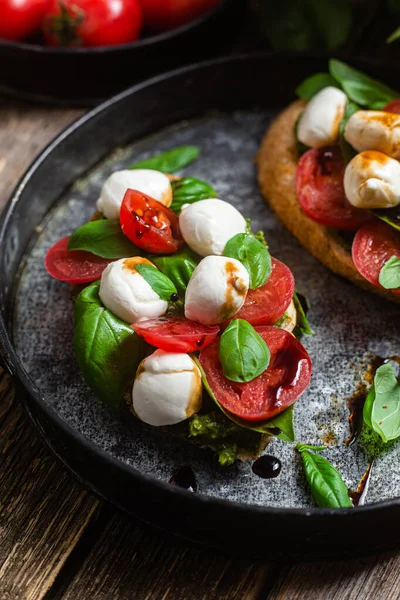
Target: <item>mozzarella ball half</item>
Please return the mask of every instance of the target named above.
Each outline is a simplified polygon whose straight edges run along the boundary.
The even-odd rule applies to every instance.
[[[118,219],[122,202],[127,189],[137,190],[155,199],[166,206],[170,206],[172,199],[172,188],[168,176],[159,171],[147,169],[133,169],[131,170],[123,170],[114,172],[108,177],[103,186],[97,204],[97,209],[104,214],[107,219]]]
[[[361,153],[355,156],[346,167],[344,178],[344,186],[346,197],[353,206],[360,208],[367,209],[388,208],[396,206],[400,203],[400,163],[396,160],[376,151],[370,150]]]
[[[246,221],[239,211],[233,206],[227,202],[217,199],[207,199],[183,206],[179,218],[179,224],[182,235],[186,243],[198,254],[203,257],[211,255],[222,255],[226,244],[232,237],[239,233],[244,233],[246,230]]]
[[[210,256],[205,258],[198,264],[191,277],[185,294],[185,316],[189,319],[207,325],[220,323],[234,316],[244,303],[249,285],[249,274],[245,267],[236,259],[219,256]]]
[[[198,367],[188,354],[180,353],[172,353],[156,350],[153,354],[144,359],[139,366],[132,391],[132,397],[133,409],[139,419],[153,426],[161,426],[172,425],[184,421],[200,410],[202,403],[202,388],[201,375]]]
[[[378,111],[360,110],[353,114],[347,122],[344,134],[346,140],[359,152],[367,150],[376,150],[384,153],[392,157],[400,158],[400,115],[382,111]]]
[[[142,257],[135,257],[133,258],[123,259],[110,263],[103,272],[101,277],[99,295],[105,307],[122,320],[130,324],[147,318],[158,317],[166,313],[168,306],[168,302],[161,299],[135,268],[137,264],[148,264],[153,265],[150,261]]]
[[[297,136],[300,142],[312,148],[317,148],[337,143],[339,135],[339,127],[345,112],[347,101],[347,96],[340,90],[331,86],[323,89],[314,96],[308,103],[298,122],[297,132]]]

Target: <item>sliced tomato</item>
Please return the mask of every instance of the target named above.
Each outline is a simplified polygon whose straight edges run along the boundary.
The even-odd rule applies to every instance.
[[[386,112],[397,113],[395,114],[400,114],[400,99],[397,99],[390,101],[382,110]]]
[[[393,228],[382,221],[377,220],[359,229],[354,238],[352,246],[352,256],[354,264],[361,275],[369,282],[377,287],[382,287],[379,282],[379,277],[380,271],[385,263],[393,256],[400,258],[400,233]],[[395,295],[400,295],[400,289],[391,290]]]
[[[270,276],[266,284],[254,290],[249,289],[245,302],[240,310],[233,318],[240,318],[245,320],[254,326],[267,325],[271,325],[275,323],[282,317],[290,303],[294,294],[295,284],[293,275],[291,271],[285,264],[272,257],[272,268]],[[222,325],[225,326],[233,319],[231,319]]]
[[[301,208],[313,220],[325,226],[341,230],[354,231],[370,218],[367,211],[353,207],[348,201],[345,195],[343,182],[345,166],[340,149],[336,146],[329,146],[309,150],[302,155],[297,165],[296,178],[296,192]]]
[[[200,362],[205,372],[208,383],[216,399],[223,408],[234,415],[247,421],[262,421],[272,418],[293,404],[308,386],[312,372],[312,365],[311,360],[306,350],[294,336],[286,331],[273,326],[255,327],[270,349],[270,363],[265,372],[248,383],[238,383],[231,381],[224,377],[219,357],[219,338],[200,353]]]
[[[211,326],[203,325],[189,320],[184,317],[162,317],[160,318],[148,319],[135,323],[131,327],[149,344],[164,351],[175,352],[181,352],[185,353],[198,351],[206,347],[215,339],[219,332],[219,327],[215,325]]]
[[[175,252],[183,245],[184,241],[181,235],[179,227],[179,218],[173,211],[154,199],[138,191],[129,189],[125,193],[120,212],[120,217],[121,227],[124,233],[134,244],[150,253],[159,254],[171,254]]]
[[[55,243],[48,251],[45,257],[45,267],[51,276],[58,280],[67,282],[73,284],[80,284],[92,282],[100,278],[102,273],[109,263],[114,261],[102,258],[86,251],[78,250],[73,250],[69,251],[67,248],[70,237],[66,237]]]

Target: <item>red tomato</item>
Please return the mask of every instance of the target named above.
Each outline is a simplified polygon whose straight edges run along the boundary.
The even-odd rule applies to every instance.
[[[346,200],[343,184],[345,166],[340,149],[336,146],[327,146],[327,147],[309,150],[302,155],[297,166],[296,177],[296,192],[302,209],[311,219],[325,226],[341,230],[353,231],[369,219],[369,214],[364,210],[355,208]]]
[[[145,24],[152,28],[159,30],[168,30],[195,19],[210,10],[222,0],[140,0],[143,11]]]
[[[50,0],[50,5],[42,26],[46,41],[51,46],[86,46],[91,47],[116,45],[134,41],[139,38],[142,22],[142,12],[138,0]]]
[[[253,326],[268,325],[272,325],[282,317],[291,301],[294,293],[295,285],[293,274],[287,266],[283,263],[272,257],[272,270],[269,278],[266,284],[254,290],[249,289],[244,305],[233,318],[240,318],[246,320]],[[225,326],[230,322],[228,321],[223,324]]]
[[[0,0],[0,38],[15,41],[21,40],[31,35],[39,30],[50,0]]]
[[[352,256],[354,264],[361,275],[369,282],[378,287],[382,287],[379,283],[379,277],[380,271],[384,264],[393,256],[400,258],[400,233],[389,225],[377,219],[377,220],[360,228],[354,238],[352,246]],[[400,289],[391,290],[395,295],[400,295]]]
[[[156,254],[171,254],[175,252],[183,245],[184,241],[181,235],[179,227],[179,218],[174,212],[157,201],[138,191],[128,189],[123,200],[120,212],[120,217],[121,227],[125,235],[137,246],[149,252]]]
[[[112,260],[99,257],[87,251],[75,250],[67,251],[68,242],[70,238],[66,237],[55,243],[48,251],[45,258],[45,266],[50,275],[58,280],[67,282],[73,284],[80,284],[92,282],[100,278],[103,271]]]
[[[395,114],[400,114],[400,99],[397,99],[390,101],[382,110],[386,112],[397,113]]]
[[[310,358],[307,352],[300,342],[291,334],[279,328],[270,326],[255,327],[268,346],[271,354],[270,363],[265,372],[248,383],[238,383],[231,381],[224,377],[219,357],[219,340],[215,340],[212,344],[200,353],[200,362],[204,370],[211,389],[217,400],[225,410],[247,421],[260,421],[270,419],[278,414],[295,402],[308,386],[312,372],[312,366]]]
[[[133,324],[132,327],[148,344],[165,351],[172,352],[181,352],[185,353],[198,351],[206,347],[215,339],[219,332],[219,327],[215,325],[211,326],[203,325],[189,320],[183,317],[162,317],[141,321]]]

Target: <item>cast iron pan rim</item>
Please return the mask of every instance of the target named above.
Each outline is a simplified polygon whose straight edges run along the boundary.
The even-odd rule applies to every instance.
[[[208,21],[212,16],[217,15],[223,10],[230,0],[221,0],[220,4],[209,10],[195,19],[173,29],[143,38],[133,42],[129,42],[112,46],[80,47],[76,48],[50,47],[38,44],[32,44],[24,42],[16,42],[0,39],[0,48],[9,48],[33,53],[39,55],[43,54],[50,55],[63,55],[78,56],[84,54],[90,54],[94,55],[105,54],[111,54],[130,49],[139,48],[145,48],[151,45],[164,42],[189,33],[200,25]]]
[[[335,509],[325,508],[283,508],[245,504],[234,501],[193,493],[155,478],[113,457],[84,436],[58,415],[54,408],[50,406],[39,392],[20,362],[8,333],[7,326],[0,312],[0,351],[6,367],[17,379],[45,416],[78,444],[83,446],[89,451],[96,454],[112,468],[118,470],[123,474],[151,484],[155,491],[159,489],[172,499],[176,494],[180,495],[195,508],[199,504],[215,504],[232,509],[239,513],[261,515],[281,516],[288,515],[298,518],[314,518],[345,519],[353,514],[357,516],[361,513],[383,513],[388,507],[400,507],[400,497],[359,507]],[[131,87],[108,100],[81,117],[57,136],[40,154],[33,162],[22,177],[13,192],[0,218],[0,251],[4,243],[8,222],[27,182],[40,165],[62,141],[82,125],[126,97],[161,81],[199,69],[234,62],[267,58],[273,60],[275,55],[295,57],[290,53],[269,53],[257,52],[226,57],[200,62],[168,72]],[[46,436],[45,438],[50,448],[76,477],[77,474],[53,449]],[[33,417],[33,423],[43,432],[41,428]],[[78,474],[78,478],[88,485],[87,480],[82,480]],[[97,491],[100,495],[104,497],[103,492]],[[98,490],[90,485],[91,489]]]

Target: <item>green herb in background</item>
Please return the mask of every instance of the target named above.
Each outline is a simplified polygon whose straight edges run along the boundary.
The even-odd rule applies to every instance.
[[[297,291],[296,290],[293,296],[293,300],[296,310],[296,318],[297,316],[296,326],[293,333],[297,338],[300,335],[315,335],[311,328],[307,317],[307,313],[310,307],[310,304],[306,296]]]
[[[198,158],[200,149],[195,146],[180,146],[153,157],[140,161],[127,168],[132,169],[152,169],[168,173],[172,173],[186,166]]]
[[[179,214],[183,204],[190,204],[205,199],[213,198],[217,197],[217,192],[207,183],[191,177],[186,177],[172,183],[173,199],[170,208],[175,212]]]
[[[308,101],[315,95],[320,91],[326,87],[340,87],[338,83],[332,75],[328,73],[317,73],[307,78],[296,88],[295,92],[298,97],[307,101]]]

